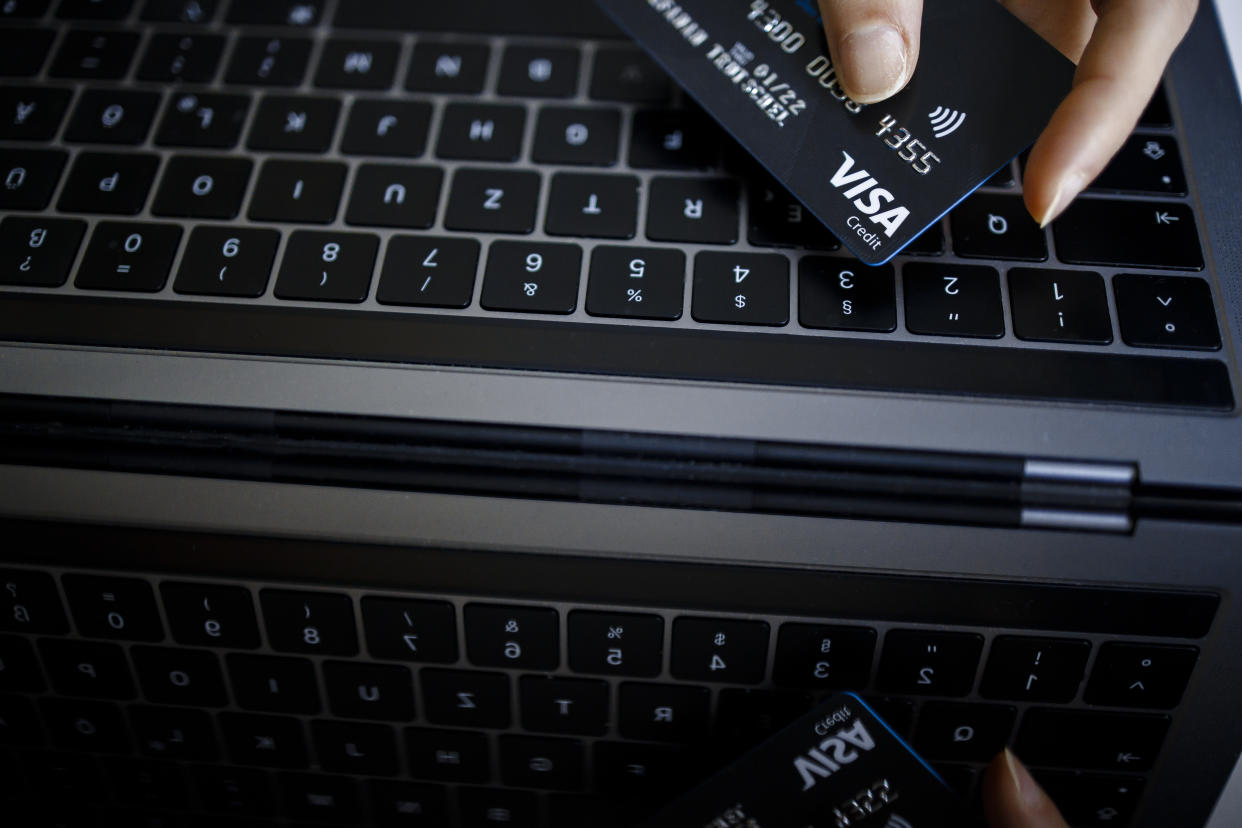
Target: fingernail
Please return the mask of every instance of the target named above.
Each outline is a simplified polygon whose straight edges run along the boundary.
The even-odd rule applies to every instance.
[[[1022,764],[1007,747],[1004,751],[1004,759],[1010,782],[1016,794],[1016,798],[1024,808],[1029,810],[1037,808],[1042,804],[1045,794]]]
[[[1063,177],[1054,197],[1045,211],[1043,216],[1039,219],[1040,229],[1044,228],[1061,214],[1086,185],[1085,177],[1080,172],[1073,172]]]
[[[897,29],[889,24],[875,24],[852,31],[841,40],[842,75],[849,80],[848,86],[852,97],[859,103],[868,103],[882,100],[899,91],[905,81],[907,62],[906,43]]]

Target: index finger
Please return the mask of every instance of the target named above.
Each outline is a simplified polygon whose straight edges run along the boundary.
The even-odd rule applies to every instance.
[[[1197,0],[1092,0],[1100,16],[1078,66],[1072,90],[1059,107],[1031,152],[1024,182],[1024,199],[1033,217],[1043,226],[1055,218],[1103,169],[1130,134],[1158,84],[1169,58],[1187,31],[1198,6]]]

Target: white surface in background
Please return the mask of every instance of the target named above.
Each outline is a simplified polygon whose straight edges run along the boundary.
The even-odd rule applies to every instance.
[[[1225,790],[1206,828],[1236,828],[1242,824],[1242,761],[1239,761]],[[1235,79],[1242,80],[1242,0],[1216,0],[1216,7],[1221,20],[1233,65]],[[1239,84],[1235,83],[1235,89],[1242,95]]]

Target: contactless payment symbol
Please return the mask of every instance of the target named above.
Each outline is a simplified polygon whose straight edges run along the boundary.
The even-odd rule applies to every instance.
[[[963,125],[967,117],[966,113],[944,107],[937,106],[928,116],[936,138],[944,138],[956,131]]]

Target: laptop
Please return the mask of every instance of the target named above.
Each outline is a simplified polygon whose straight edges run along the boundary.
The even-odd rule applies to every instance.
[[[1242,585],[1242,240],[1239,100],[1213,3],[1202,6],[1157,95],[1115,162],[1061,220],[1039,232],[1023,214],[1019,158],[885,268],[861,268],[590,3],[153,0],[5,0],[0,6],[0,811],[11,825],[631,826],[831,693],[856,690],[977,809],[981,767],[1007,744],[1030,766],[1074,826],[1204,826],[1242,749],[1236,705],[1242,620],[1233,595]]]

